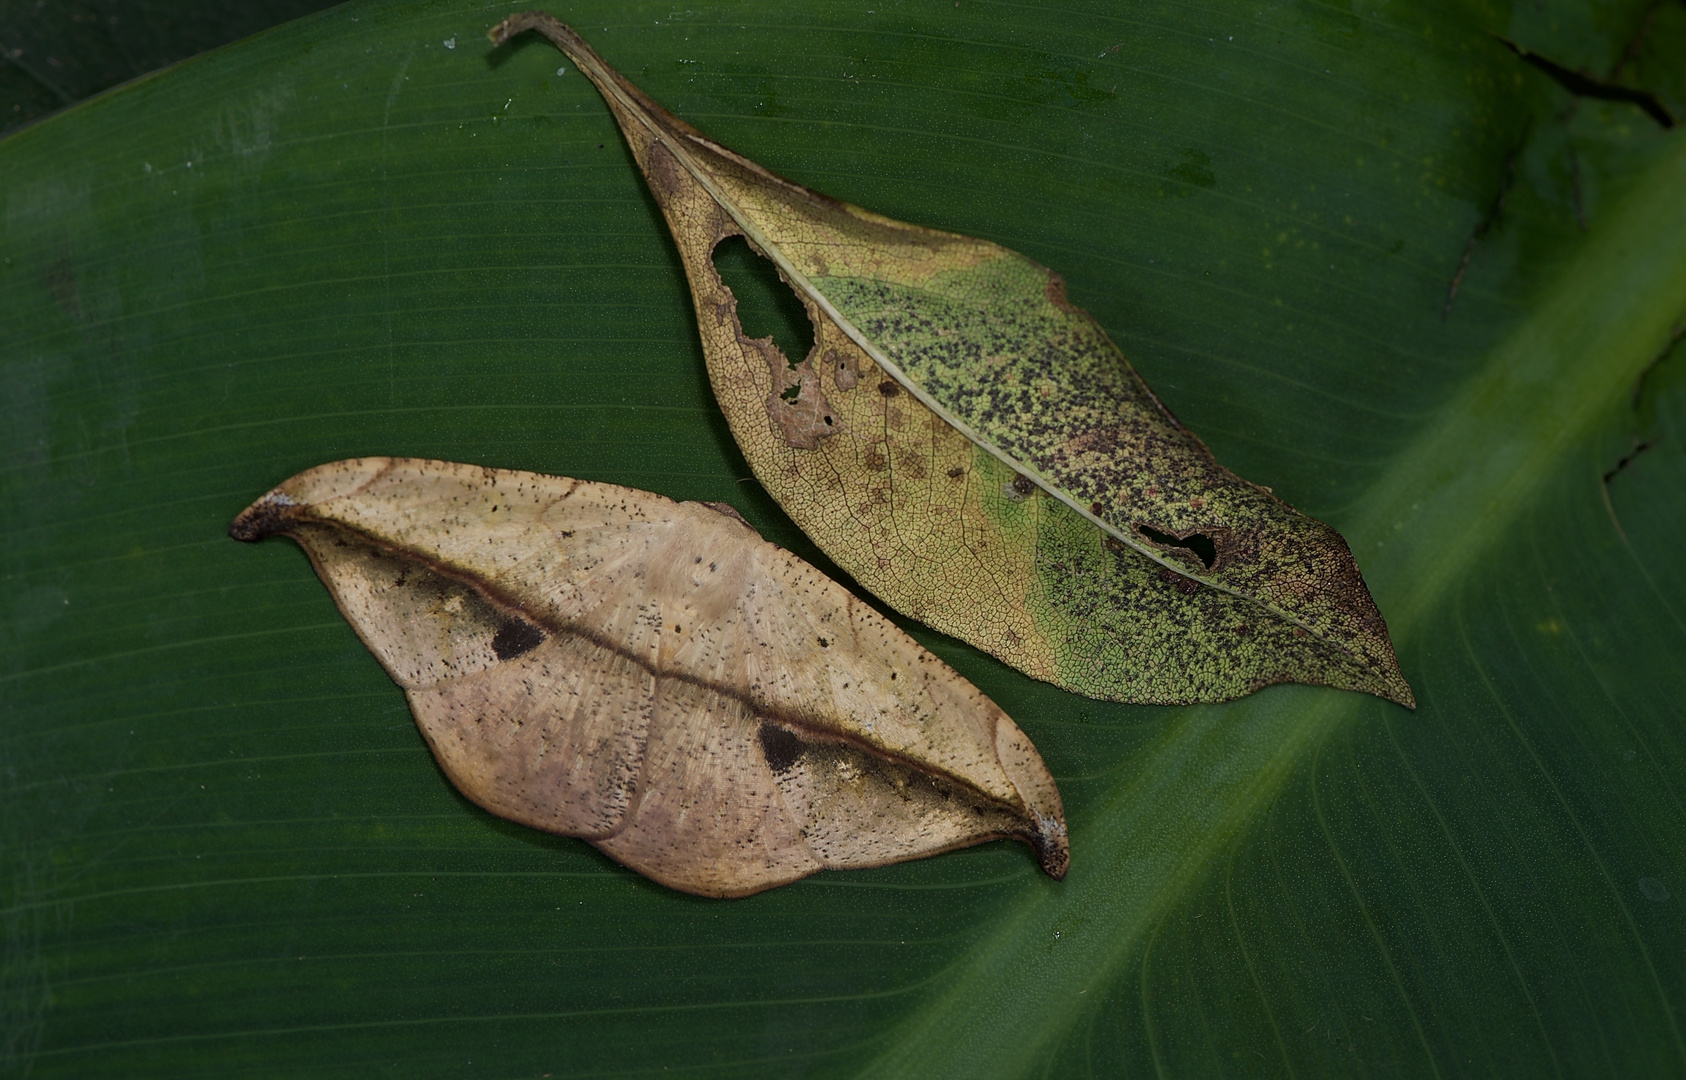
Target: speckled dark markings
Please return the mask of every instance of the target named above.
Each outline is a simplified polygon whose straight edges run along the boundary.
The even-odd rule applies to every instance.
[[[1100,679],[1125,686],[1131,693],[1189,700],[1215,689],[1234,696],[1287,680],[1342,684],[1368,677],[1356,658],[1340,647],[1305,633],[1292,623],[1154,563],[1122,544],[1107,544],[1098,530],[1055,500],[1043,496],[1037,559],[1048,608],[1070,626],[1063,665],[1095,671]]]
[[[1224,699],[1284,681],[1319,682],[1386,694],[1389,687],[1356,654],[1311,635],[1267,608],[1216,589],[1152,561],[1032,485],[1032,495],[1020,495],[1011,483],[1017,474],[993,456],[979,450],[972,471],[979,485],[982,510],[1007,530],[1031,532],[1036,567],[1035,582],[1026,600],[1057,647],[1057,664],[1070,685],[1132,700],[1166,702]]]
[[[1129,543],[1157,551],[1187,574],[1294,624],[1347,659],[1365,688],[1393,697],[1410,694],[1399,677],[1384,625],[1343,540],[1332,528],[1305,516],[1219,465],[1204,445],[1165,410],[1093,320],[1064,301],[1057,277],[1014,255],[964,272],[939,276],[922,288],[859,278],[822,277],[814,284],[924,390],[966,425],[1101,519]],[[1013,479],[1011,491],[1023,496],[1025,487]]]

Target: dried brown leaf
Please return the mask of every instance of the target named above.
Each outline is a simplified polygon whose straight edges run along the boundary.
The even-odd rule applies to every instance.
[[[584,838],[620,862],[666,885],[705,896],[742,896],[821,870],[878,866],[1007,836],[1032,844],[1045,871],[1063,878],[1069,855],[1060,797],[1045,766],[1025,734],[984,695],[869,607],[796,556],[762,540],[731,508],[685,502],[607,484],[434,461],[376,458],[330,463],[294,476],[243,511],[229,531],[243,541],[283,532],[300,542],[355,630],[407,694],[416,720],[445,772],[466,796],[493,813],[543,830]]]
[[[1057,273],[997,244],[892,220],[792,183],[712,140],[650,99],[555,17],[524,11],[489,31],[495,44],[532,29],[564,51],[601,92],[666,218],[688,278],[713,391],[754,474],[804,532],[859,583],[896,609],[984,649],[1027,674],[1091,696],[1156,704],[1226,700],[1284,680],[1351,688],[1413,705],[1385,626],[1342,536],[1228,470],[1164,407],[1097,323],[1069,300]],[[787,358],[771,337],[751,338],[740,322],[737,299],[712,263],[718,244],[737,235],[770,262],[808,314],[814,341],[806,356]]]

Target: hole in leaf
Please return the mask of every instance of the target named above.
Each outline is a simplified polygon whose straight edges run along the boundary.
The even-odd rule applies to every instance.
[[[803,383],[799,381],[794,385],[790,386],[781,392],[780,396],[783,400],[794,403],[800,396]]]
[[[1182,548],[1192,552],[1200,559],[1205,568],[1210,569],[1215,565],[1217,555],[1215,542],[1211,536],[1201,533],[1194,533],[1185,538],[1179,538],[1144,524],[1137,524],[1137,531],[1149,541],[1162,546]]]
[[[780,277],[773,263],[755,252],[743,236],[725,238],[713,249],[712,258],[716,271],[736,298],[738,318],[745,337],[756,338],[770,335],[792,368],[801,363],[813,346],[814,330],[807,313],[794,291]]]

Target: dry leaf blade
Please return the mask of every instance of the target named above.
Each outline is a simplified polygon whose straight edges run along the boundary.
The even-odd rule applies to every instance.
[[[878,866],[1003,836],[1028,841],[1050,875],[1063,876],[1069,855],[1057,788],[1028,739],[1000,709],[949,668],[813,567],[763,540],[736,514],[611,485],[451,463],[400,459],[358,459],[324,465],[295,476],[242,512],[230,530],[240,540],[284,533],[301,543],[345,616],[408,697],[419,726],[445,772],[465,795],[494,813],[537,828],[587,839],[619,861],[667,885],[705,895],[742,896],[825,869]]]
[[[1092,696],[1163,703],[1226,699],[1280,681],[1301,681],[1358,689],[1413,705],[1381,617],[1340,534],[1226,470],[1162,405],[1092,318],[1068,301],[1059,275],[999,245],[891,220],[791,183],[712,141],[650,100],[557,19],[529,11],[507,18],[489,33],[495,44],[535,29],[567,53],[603,94],[668,222],[686,268],[714,392],[755,475],[822,550],[886,602],[1033,675]],[[772,263],[806,309],[815,333],[810,353],[792,363],[769,338],[749,338],[712,260],[716,245],[735,235]]]

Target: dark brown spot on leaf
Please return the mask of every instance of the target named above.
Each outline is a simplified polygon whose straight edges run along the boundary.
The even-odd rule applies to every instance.
[[[879,385],[878,389],[881,394],[887,398],[893,398],[900,394],[901,389],[897,383],[892,380],[884,380]]]
[[[1064,281],[1061,275],[1051,272],[1044,288],[1044,294],[1047,300],[1057,308],[1067,313],[1087,315],[1087,313],[1069,302]]]
[[[1199,582],[1184,576],[1169,568],[1162,567],[1158,573],[1160,580],[1169,584],[1173,584],[1180,592],[1191,595],[1199,589]]]
[[[784,772],[790,769],[806,750],[806,744],[788,729],[772,723],[763,722],[759,729],[759,739],[768,764],[776,772]]]
[[[825,363],[833,369],[837,387],[841,390],[845,391],[853,389],[857,384],[857,375],[848,358],[842,355],[834,348],[826,351]]]
[[[510,618],[499,627],[492,640],[492,650],[500,661],[507,661],[531,651],[544,642],[546,636],[539,628],[523,620]]]
[[[811,361],[807,360],[792,370],[786,363],[782,353],[767,339],[752,341],[740,337],[740,343],[757,348],[763,353],[773,377],[775,392],[768,397],[766,405],[769,416],[788,446],[803,449],[814,449],[822,439],[838,434],[843,426],[836,422],[834,413],[820,388],[820,379],[806,377],[812,374]]]
[[[682,174],[681,167],[668,149],[659,142],[651,144],[647,156],[647,174],[659,197],[666,203],[680,194],[684,189],[685,178]]]

